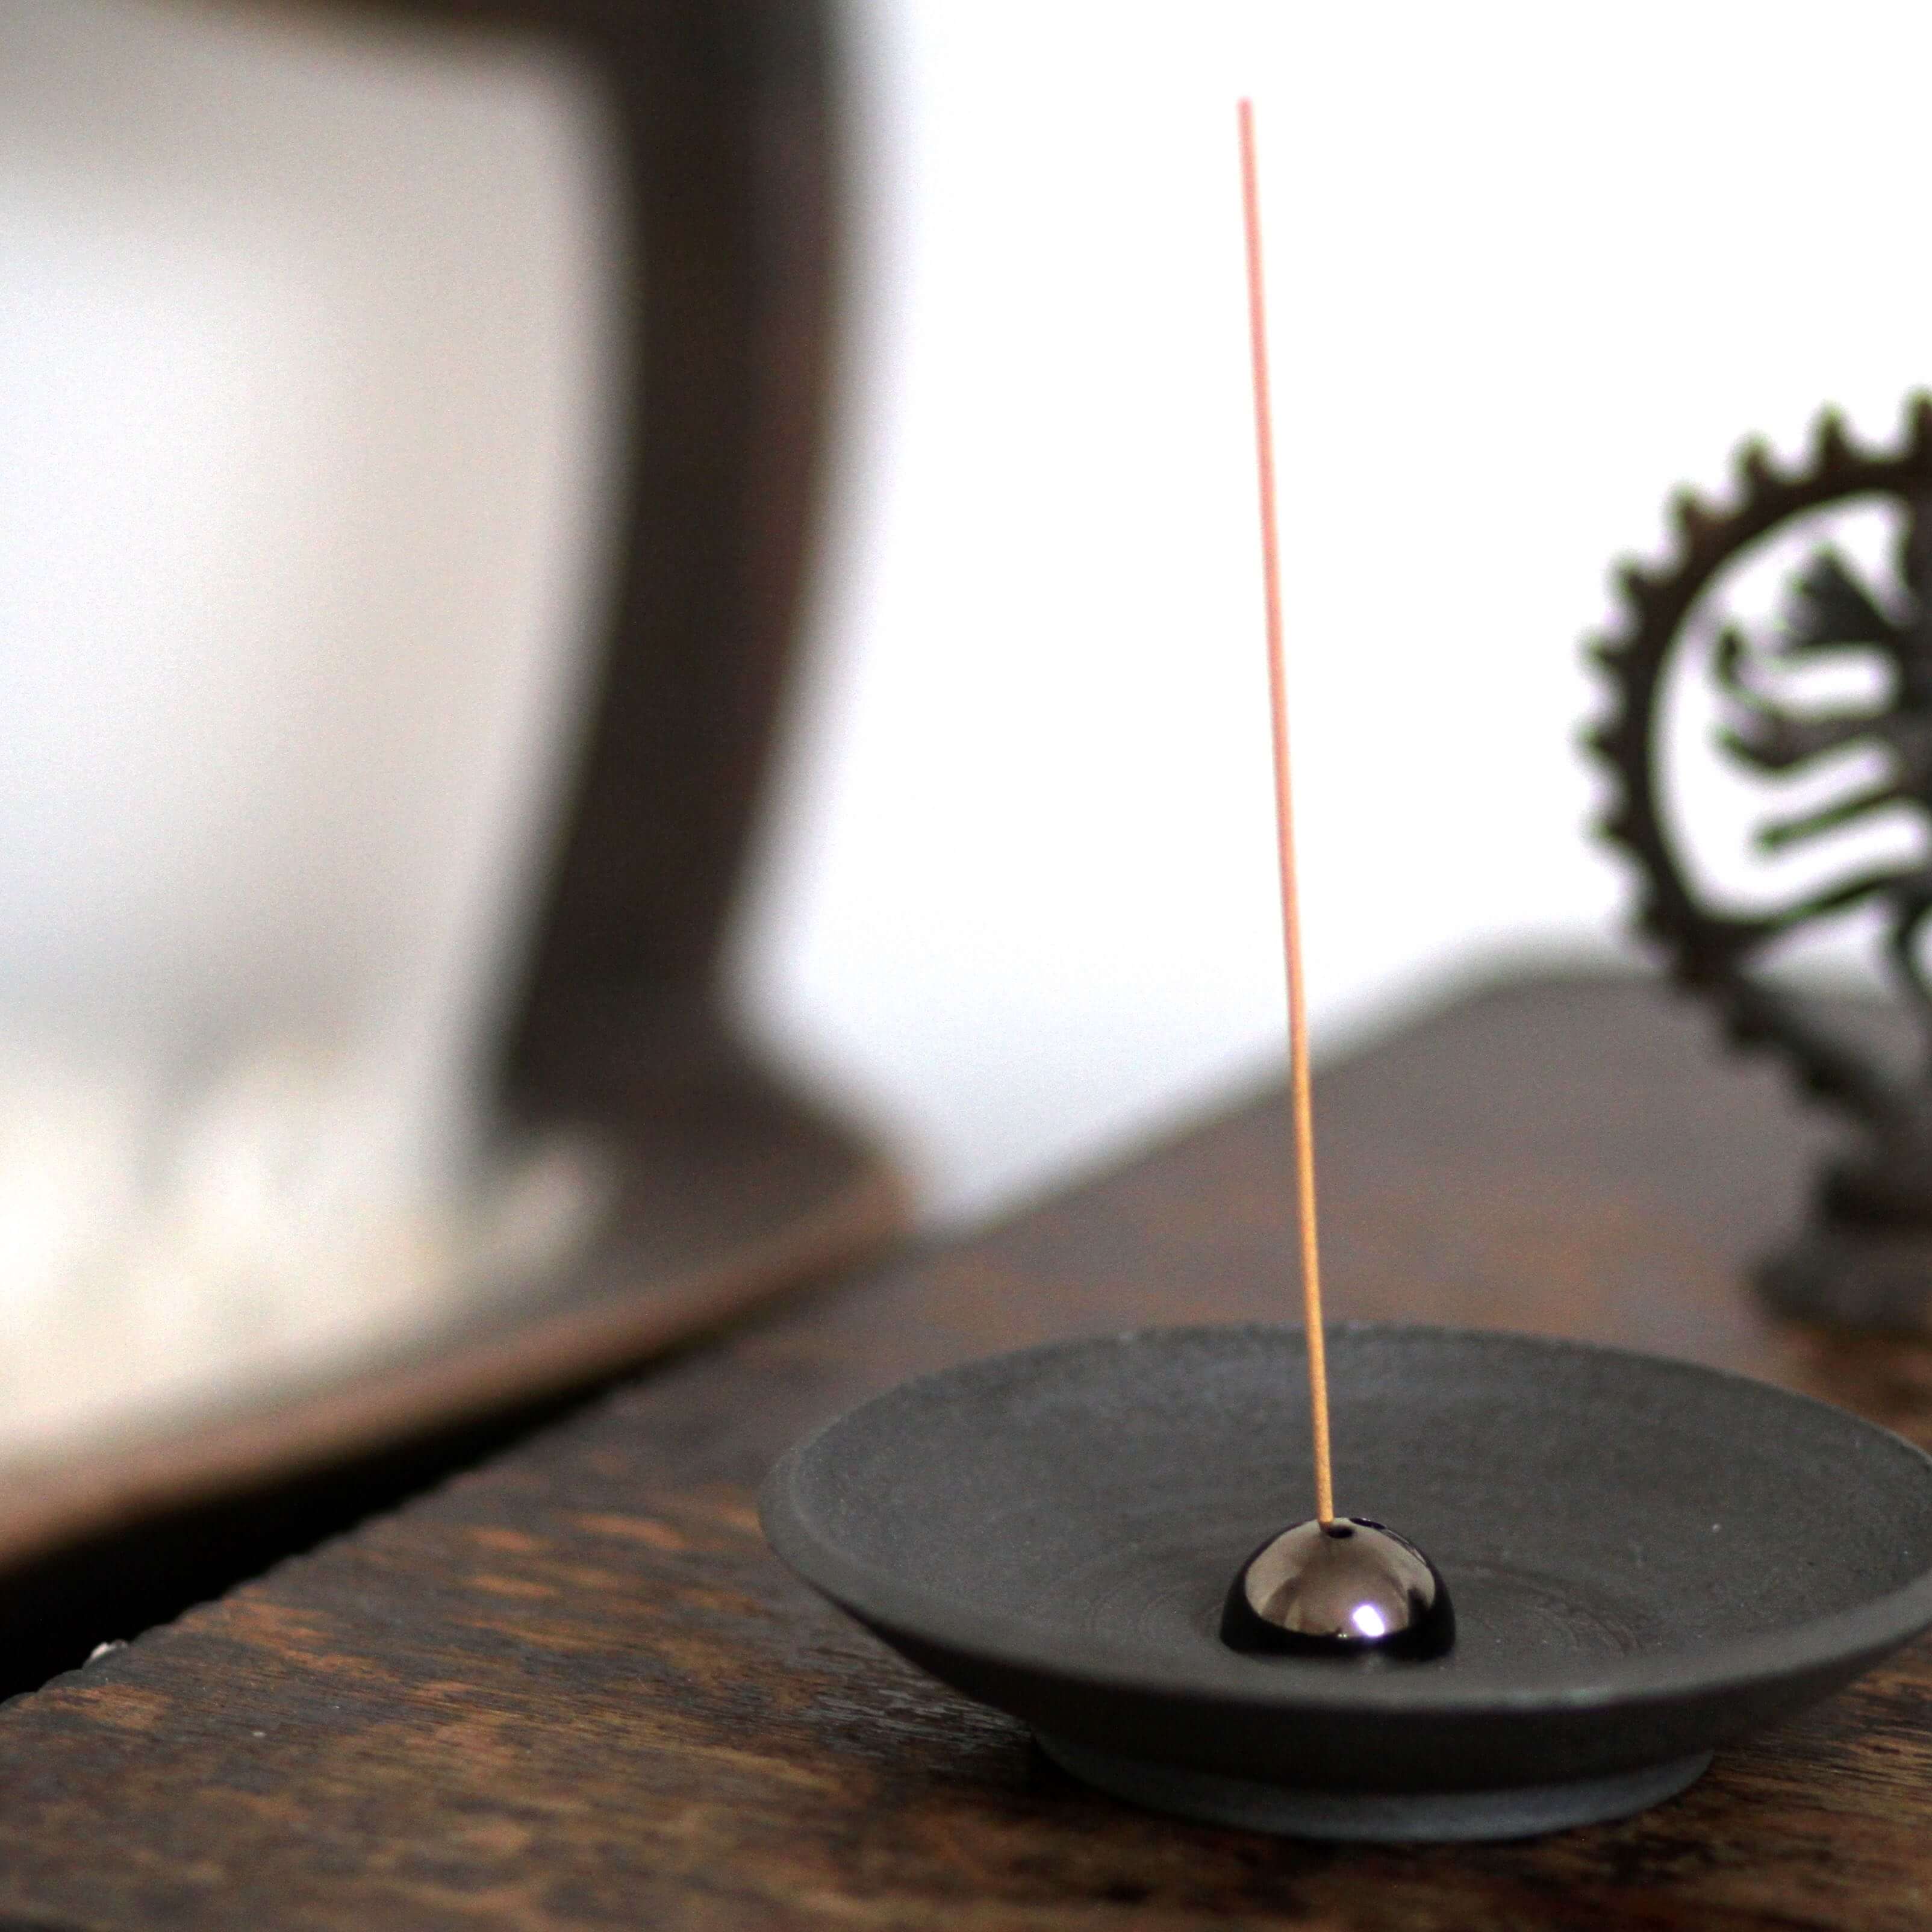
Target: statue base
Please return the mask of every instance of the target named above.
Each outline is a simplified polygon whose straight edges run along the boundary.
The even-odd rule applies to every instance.
[[[1864,1330],[1920,1334],[1932,1332],[1932,1226],[1883,1224],[1827,1216],[1810,1224],[1791,1248],[1760,1264],[1756,1283],[1764,1301],[1778,1314],[1799,1319]]]

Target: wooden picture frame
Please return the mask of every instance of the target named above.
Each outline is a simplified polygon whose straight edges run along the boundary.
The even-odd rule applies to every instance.
[[[100,1630],[127,1635],[478,1454],[562,1403],[788,1288],[875,1252],[903,1226],[902,1193],[890,1166],[860,1138],[786,1089],[734,1039],[718,997],[719,954],[786,691],[817,498],[835,304],[838,74],[826,0],[302,0],[305,6],[470,31],[554,35],[608,92],[631,234],[631,387],[647,401],[648,430],[632,434],[613,513],[624,536],[612,613],[563,835],[500,1060],[499,1101],[508,1117],[592,1130],[618,1158],[618,1201],[605,1232],[583,1265],[355,1370],[144,1438],[20,1473],[0,1498],[7,1689],[37,1682]]]

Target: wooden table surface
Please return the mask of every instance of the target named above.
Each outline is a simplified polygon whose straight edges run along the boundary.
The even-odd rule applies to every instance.
[[[1932,1927],[1932,1646],[1922,1645],[1810,1715],[1728,1754],[1686,1795],[1639,1819],[1521,1844],[1474,1847],[1327,1848],[1173,1822],[1090,1794],[1046,1763],[1020,1726],[926,1681],[794,1582],[764,1548],[752,1498],[769,1462],[802,1430],[908,1373],[1038,1340],[1141,1323],[1279,1316],[1290,1295],[1282,1112],[1270,1096],[990,1234],[813,1298],[672,1365],[446,1486],[0,1710],[0,1924],[27,1928],[765,1928],[1305,1926],[1381,1932],[1520,1928]],[[1337,1312],[1515,1327],[1619,1341],[1751,1370],[1844,1400],[1924,1438],[1932,1437],[1932,1353],[1918,1344],[1834,1342],[1768,1323],[1740,1285],[1744,1264],[1790,1225],[1823,1130],[1799,1117],[1772,1071],[1720,1061],[1701,1020],[1646,986],[1554,982],[1502,988],[1452,1007],[1324,1073],[1318,1082],[1327,1247]]]

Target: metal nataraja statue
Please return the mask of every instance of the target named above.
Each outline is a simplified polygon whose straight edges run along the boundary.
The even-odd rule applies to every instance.
[[[1874,1328],[1932,1329],[1932,992],[1922,945],[1932,938],[1932,396],[1910,405],[1900,445],[1887,451],[1856,447],[1834,414],[1821,417],[1806,464],[1783,470],[1759,444],[1741,453],[1732,506],[1718,509],[1685,493],[1673,505],[1678,554],[1667,568],[1622,568],[1622,622],[1591,650],[1616,689],[1616,707],[1588,735],[1618,784],[1603,830],[1634,857],[1643,878],[1640,930],[1666,954],[1674,979],[1716,1006],[1734,1042],[1782,1053],[1810,1094],[1850,1121],[1856,1137],[1822,1174],[1810,1221],[1793,1247],[1763,1264],[1759,1281],[1772,1304],[1788,1314]],[[1835,758],[1858,770],[1821,805],[1763,820],[1756,833],[1761,851],[1828,853],[1833,836],[1887,815],[1912,821],[1917,848],[1878,860],[1853,857],[1787,903],[1741,913],[1714,908],[1697,884],[1666,804],[1662,706],[1671,680],[1685,673],[1706,676],[1724,718],[1716,743],[1739,775],[1774,781],[1802,778]],[[1882,967],[1916,1039],[1889,1047],[1844,1003],[1814,998],[1766,972],[1773,956],[1806,928],[1856,911],[1876,920]],[[1770,540],[1801,554],[1769,622],[1712,623],[1726,589]],[[1829,527],[1847,508],[1874,502],[1892,505],[1900,535],[1888,567],[1860,567],[1830,540]],[[1828,662],[1876,667],[1878,694],[1856,704],[1780,694]]]

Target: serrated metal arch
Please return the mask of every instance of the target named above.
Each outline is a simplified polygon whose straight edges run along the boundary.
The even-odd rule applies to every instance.
[[[1672,500],[1678,553],[1668,567],[1654,572],[1629,559],[1616,566],[1622,622],[1586,646],[1592,662],[1612,685],[1613,710],[1586,731],[1585,746],[1610,774],[1615,789],[1598,830],[1636,863],[1645,892],[1635,920],[1640,934],[1665,951],[1673,980],[1714,1001],[1735,1044],[1772,1046],[1785,1054],[1808,1090],[1870,1120],[1891,1111],[1895,1097],[1890,1082],[1842,1044],[1817,1031],[1793,1001],[1751,977],[1736,962],[1744,939],[1762,927],[1708,911],[1692,889],[1666,830],[1658,788],[1658,696],[1688,614],[1714,578],[1747,548],[1792,518],[1860,496],[1888,495],[1907,502],[1932,490],[1932,394],[1918,393],[1907,402],[1901,446],[1890,452],[1862,450],[1852,440],[1838,413],[1827,409],[1816,419],[1809,462],[1798,470],[1780,470],[1762,442],[1747,442],[1735,460],[1738,499],[1734,508],[1718,510],[1686,490]]]

